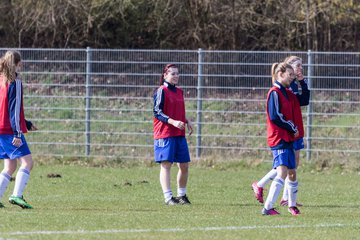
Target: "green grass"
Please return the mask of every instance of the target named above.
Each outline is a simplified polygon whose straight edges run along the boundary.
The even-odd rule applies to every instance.
[[[193,204],[189,206],[164,206],[158,177],[159,171],[158,165],[150,164],[149,162],[131,166],[127,164],[100,168],[71,165],[52,164],[46,165],[39,163],[32,172],[30,181],[25,192],[25,197],[35,208],[31,210],[24,210],[5,201],[11,193],[14,184],[12,181],[2,201],[6,208],[1,209],[0,238],[17,239],[265,239],[358,239],[360,206],[359,198],[360,192],[358,185],[360,174],[353,172],[345,172],[341,169],[317,172],[315,166],[305,165],[300,168],[299,177],[300,184],[299,201],[304,204],[301,215],[293,218],[284,207],[279,207],[281,216],[261,216],[260,211],[262,206],[254,200],[250,183],[264,175],[270,166],[270,162],[251,168],[238,162],[222,164],[209,164],[207,168],[201,163],[195,163],[191,166],[188,193]],[[173,189],[175,189],[176,168],[174,166],[172,177]],[[50,173],[60,174],[62,178],[47,178]]]

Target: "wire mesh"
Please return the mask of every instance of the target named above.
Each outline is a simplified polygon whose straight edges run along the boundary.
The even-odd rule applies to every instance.
[[[356,158],[360,150],[359,126],[360,84],[360,53],[304,52],[219,51],[201,50],[161,50],[89,49],[17,49],[22,53],[23,64],[20,76],[24,83],[24,97],[26,118],[34,122],[40,130],[26,135],[33,154],[41,156],[98,157],[132,159],[153,159],[152,150],[153,94],[158,85],[160,74],[164,65],[172,62],[179,66],[180,76],[180,87],[184,89],[187,114],[201,131],[188,138],[192,156],[195,156],[196,149],[201,149],[201,157],[225,158],[223,159],[250,157],[262,159],[270,159],[269,151],[266,141],[265,98],[271,84],[270,72],[272,63],[280,61],[290,55],[297,55],[303,58],[305,77],[311,72],[311,110],[303,108],[304,127],[311,130],[311,135],[307,135],[308,151],[315,153],[314,158],[339,157]],[[196,121],[200,113],[202,121]],[[0,53],[4,53],[7,49],[0,49]],[[311,57],[311,65],[306,64]],[[86,152],[86,145],[91,150]],[[198,93],[201,88],[201,98]]]

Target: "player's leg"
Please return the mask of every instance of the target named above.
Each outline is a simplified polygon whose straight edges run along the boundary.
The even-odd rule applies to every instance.
[[[32,206],[26,202],[24,198],[23,197],[23,193],[28,182],[30,177],[30,171],[32,170],[33,166],[33,160],[31,154],[29,154],[18,158],[21,163],[21,165],[17,172],[15,182],[15,184],[12,196],[8,199],[10,203],[18,205],[23,208],[32,208]]]
[[[21,164],[19,169],[17,172],[14,189],[12,196],[18,197],[22,197],[23,195],[24,190],[29,180],[30,176],[30,171],[32,170],[33,166],[33,162],[32,155],[30,154],[27,155],[22,157],[19,157],[19,160]]]
[[[288,166],[281,165],[276,167],[277,171],[277,175],[272,182],[269,191],[268,195],[263,208],[262,213],[264,215],[275,215],[280,214],[274,209],[274,205],[282,188],[284,185],[284,180],[286,177],[288,168],[286,167]]]
[[[282,197],[280,203],[281,206],[287,206],[288,204],[288,190],[289,180],[288,176],[285,180],[284,188]]]
[[[293,207],[296,206],[296,202],[298,189],[298,182],[296,178],[296,169],[290,169],[289,172],[288,177],[288,181],[286,182],[288,191],[289,198],[288,201],[288,205],[289,207]]]
[[[15,172],[17,165],[17,161],[16,159],[12,160],[8,159],[4,159],[4,168],[0,174],[0,208],[5,206],[1,203],[1,200],[6,190],[11,179],[12,174]]]
[[[187,196],[187,187],[189,172],[189,167],[190,157],[187,142],[185,137],[177,137],[176,140],[176,144],[175,161],[178,162],[178,166],[179,168],[177,176],[177,199],[180,204],[190,204],[190,202]]]
[[[276,169],[272,169],[261,179],[257,183],[256,181],[252,183],[252,190],[253,188],[255,198],[261,203],[263,203],[264,202],[263,197],[263,193],[264,187],[269,181],[274,179],[276,177],[277,173]]]
[[[171,205],[175,204],[172,191],[171,188],[171,180],[170,182],[171,176],[171,169],[172,163],[168,161],[162,161],[160,165],[160,184],[163,192],[164,198],[166,204]]]
[[[270,187],[268,195],[264,205],[262,212],[263,215],[276,215],[280,213],[274,209],[274,205],[279,195],[281,190],[284,185],[285,178],[287,177],[289,167],[291,167],[291,163],[290,161],[294,155],[293,153],[293,149],[278,149],[276,150],[272,150],[272,152],[274,160],[273,164],[273,168],[277,170],[277,174]],[[293,159],[294,161],[295,163],[295,159]]]
[[[190,202],[188,198],[186,193],[187,181],[188,181],[189,163],[178,163],[179,169],[177,177],[178,186],[177,193],[177,198],[180,204],[190,204]]]
[[[163,139],[158,139],[154,140],[154,157],[156,162],[160,164],[160,175],[159,173],[160,184],[163,192],[165,203],[168,205],[173,205],[177,204],[177,202],[173,195],[171,188],[171,168],[174,158],[174,146],[172,138],[165,138]]]
[[[289,166],[287,187],[288,189],[288,197],[289,195],[288,204],[289,208],[288,211],[293,215],[298,215],[301,213],[300,212],[296,205],[297,199],[298,188],[298,184],[296,172],[296,168],[297,164],[295,155],[295,151],[293,149],[292,154],[289,155]]]
[[[303,138],[300,138],[293,143],[293,147],[295,151],[296,169],[299,165],[300,157],[300,150],[304,148],[304,143]],[[288,184],[289,180],[290,179],[286,178],[285,183],[283,194],[280,203],[281,206],[288,206],[288,201],[289,197],[288,195],[289,189],[288,191],[289,182]],[[302,204],[298,203],[297,202],[297,206],[302,206]],[[290,176],[291,175],[294,173],[290,172]]]
[[[297,184],[297,180],[296,171],[294,170],[289,171],[289,172],[288,176],[285,181],[284,191],[283,194],[280,204],[282,206],[291,206],[289,203],[289,191],[292,191],[288,188],[290,185],[294,185],[294,181],[296,181],[296,186]],[[300,150],[296,150],[295,152],[296,166],[298,166],[300,154]],[[292,179],[294,180],[289,180]],[[299,205],[301,205],[300,203]],[[297,189],[296,190],[297,192]]]

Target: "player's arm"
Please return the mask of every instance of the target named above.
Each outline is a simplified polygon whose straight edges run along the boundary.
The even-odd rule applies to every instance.
[[[159,88],[155,93],[153,97],[154,97],[154,107],[153,109],[154,117],[163,122],[168,123],[168,120],[171,118],[163,112],[164,104],[164,92],[162,88]]]
[[[10,118],[11,127],[14,133],[13,145],[18,146],[22,145],[21,139],[22,133],[20,127],[20,116],[22,89],[21,81],[19,80],[14,80],[16,81],[11,84],[10,84],[8,92],[8,110]]]
[[[297,97],[299,101],[300,105],[301,106],[305,106],[309,105],[310,97],[310,91],[308,87],[308,84],[306,79],[302,79],[304,80],[299,81],[301,88],[301,94],[296,94]]]
[[[193,131],[193,125],[191,120],[187,118],[186,117],[186,121],[188,132],[189,130],[189,135],[191,135]]]
[[[276,91],[272,91],[270,94],[268,102],[268,111],[270,120],[276,125],[281,128],[285,129],[290,132],[294,134],[295,134],[299,131],[298,130],[294,123],[290,120],[286,120],[280,110],[281,108],[279,100],[278,94]]]

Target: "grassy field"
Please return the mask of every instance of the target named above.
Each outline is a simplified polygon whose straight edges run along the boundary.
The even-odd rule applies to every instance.
[[[262,206],[254,200],[250,186],[251,182],[261,177],[270,168],[270,162],[250,169],[237,165],[217,165],[210,168],[195,163],[191,168],[188,191],[192,206],[165,206],[163,200],[158,178],[159,166],[109,167],[99,168],[74,165],[38,165],[34,168],[24,196],[35,208],[31,210],[23,210],[16,206],[11,205],[6,201],[13,188],[12,182],[2,201],[6,206],[1,210],[0,239],[207,239],[328,239],[359,239],[360,190],[358,186],[360,175],[354,172],[347,173],[335,170],[318,172],[305,165],[299,173],[300,186],[299,201],[304,204],[301,215],[296,217],[291,216],[285,207],[278,207],[281,216],[261,216],[260,211]],[[49,178],[48,175],[56,176],[61,174],[61,178]],[[176,172],[173,167],[173,184]]]

